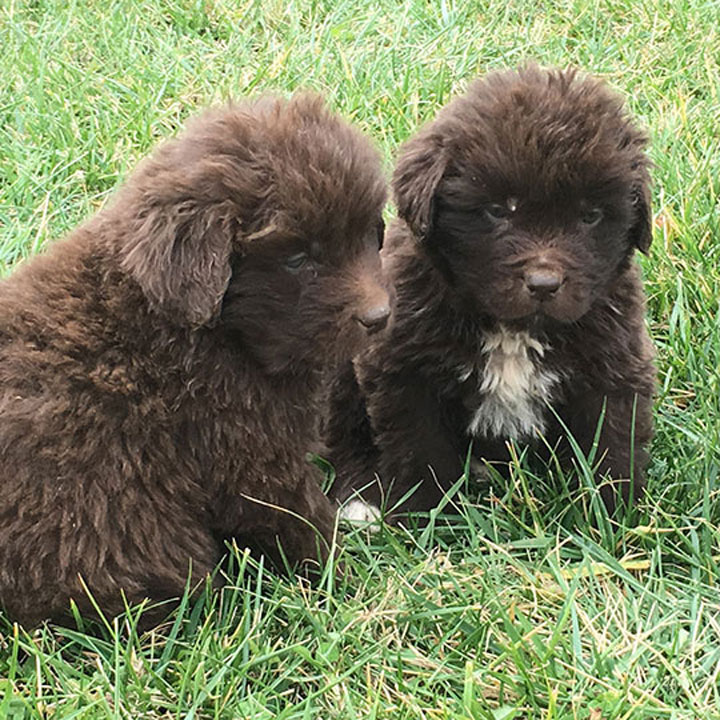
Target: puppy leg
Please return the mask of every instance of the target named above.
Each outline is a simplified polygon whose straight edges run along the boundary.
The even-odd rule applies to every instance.
[[[330,497],[342,503],[350,499],[355,491],[373,481],[378,465],[379,455],[373,439],[372,429],[364,398],[359,386],[352,362],[348,361],[334,377],[329,391],[328,410],[324,425],[323,434],[327,448],[325,457],[334,467],[336,476],[329,493]]]
[[[457,446],[455,436],[444,421],[441,404],[433,388],[424,377],[411,378],[405,372],[401,378],[381,376],[382,387],[370,394],[369,411],[380,456],[378,471],[383,487],[371,486],[366,495],[373,502],[385,501],[387,509],[392,512],[427,511],[438,505],[444,494],[463,473],[463,450]]]
[[[184,520],[178,518],[175,523],[157,538],[158,544],[153,555],[140,562],[129,573],[129,580],[136,580],[139,588],[133,602],[146,598],[152,603],[163,603],[154,613],[146,613],[151,620],[161,619],[167,615],[188,587],[192,596],[202,591],[205,579],[214,572],[222,554],[218,543],[201,520],[188,515]]]
[[[292,564],[305,565],[312,571],[313,565],[319,561],[323,564],[329,558],[331,550],[335,525],[336,507],[323,493],[314,475],[309,475],[298,487],[289,505],[295,514],[283,522],[283,533],[279,537],[285,555]]]
[[[613,482],[601,484],[601,495],[609,513],[614,512],[620,495],[626,503],[637,501],[642,495],[645,486],[644,471],[648,458],[646,447],[652,435],[652,420],[651,416],[652,400],[647,394],[627,392],[620,394],[586,396],[572,404],[568,425],[586,455],[592,448],[600,419],[604,412],[596,456],[599,460],[598,479],[608,475]]]
[[[89,577],[88,586],[106,616],[111,617],[123,611],[125,606],[117,587],[128,588],[123,593],[127,602],[132,605],[146,600],[148,607],[143,613],[140,626],[145,629],[153,626],[164,620],[176,605],[188,587],[192,596],[202,591],[204,579],[213,572],[221,556],[216,542],[201,526],[188,519],[177,527],[178,531],[159,538],[159,543],[152,555],[135,559],[132,565],[122,569],[112,586],[108,587],[101,578]],[[89,599],[83,597],[83,602],[78,603],[84,612],[91,611]]]
[[[248,547],[268,557],[279,569],[318,566],[327,560],[331,552],[335,523],[336,507],[323,493],[314,473],[308,472],[291,491],[284,489],[280,497],[263,497],[244,495],[234,503],[232,529],[228,530],[228,522],[224,523],[224,533],[235,538],[239,545]],[[225,511],[233,504],[230,499]]]

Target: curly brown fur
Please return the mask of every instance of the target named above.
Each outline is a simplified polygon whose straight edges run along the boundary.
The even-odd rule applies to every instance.
[[[624,111],[622,101],[601,82],[573,72],[530,68],[494,73],[476,82],[402,148],[392,184],[400,217],[390,228],[383,255],[398,300],[392,328],[335,379],[327,442],[338,476],[332,494],[342,502],[359,490],[367,501],[393,508],[415,485],[421,484],[399,510],[428,510],[461,475],[470,440],[477,460],[508,461],[507,440],[543,447],[546,443],[568,454],[559,417],[588,453],[604,411],[598,449],[598,474],[613,478],[600,489],[608,508],[614,508],[618,487],[626,499],[642,492],[655,377],[652,348],[644,323],[644,296],[633,252],[647,250],[651,240],[648,162],[644,152],[646,140]]]
[[[91,610],[84,584],[106,614],[123,610],[123,599],[159,601],[181,595],[191,566],[193,583],[214,568],[221,555],[224,539],[232,536],[276,554],[278,541],[291,564],[327,555],[335,514],[305,456],[316,445],[320,397],[327,369],[358,351],[366,334],[387,322],[389,297],[379,278],[378,231],[386,191],[376,152],[364,138],[328,112],[317,97],[303,94],[287,102],[271,98],[211,111],[194,120],[180,137],[163,145],[136,170],[113,203],[45,254],[26,263],[0,285],[0,601],[10,618],[29,624],[65,616],[72,598],[84,613]]]

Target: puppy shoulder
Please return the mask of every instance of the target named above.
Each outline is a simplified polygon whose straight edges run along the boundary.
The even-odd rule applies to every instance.
[[[574,367],[579,389],[586,387],[610,393],[620,392],[632,387],[636,392],[648,394],[653,392],[656,372],[654,364],[655,351],[647,326],[645,314],[645,298],[638,269],[634,262],[608,295],[598,300],[591,309],[573,329],[570,342],[564,346],[567,362]]]

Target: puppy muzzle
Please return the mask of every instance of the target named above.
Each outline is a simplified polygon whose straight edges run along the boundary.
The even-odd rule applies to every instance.
[[[386,328],[391,312],[388,300],[386,302],[365,308],[353,316],[356,321],[365,328],[368,334],[372,334]]]

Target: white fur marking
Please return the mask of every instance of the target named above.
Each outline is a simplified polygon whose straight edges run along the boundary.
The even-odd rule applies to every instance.
[[[378,508],[359,499],[352,499],[343,506],[340,510],[340,518],[353,524],[370,523],[375,523],[380,520],[381,514]]]
[[[531,350],[541,361],[547,348],[525,331],[511,331],[501,325],[498,331],[487,336],[482,351],[486,358],[479,389],[482,397],[480,406],[476,411],[468,427],[469,434],[514,439],[520,439],[545,431],[544,405],[552,399],[553,391],[560,378],[556,373],[543,369],[541,364],[532,357]]]

